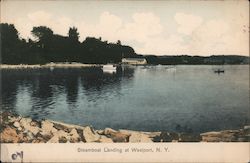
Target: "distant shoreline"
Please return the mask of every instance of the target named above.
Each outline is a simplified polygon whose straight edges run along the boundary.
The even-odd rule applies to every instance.
[[[92,64],[74,63],[51,63],[47,64],[31,64],[33,65],[25,64],[19,64],[15,65],[7,64],[0,64],[0,69],[33,69],[50,68],[78,68],[95,67],[100,67],[104,65],[105,64]],[[146,64],[144,65],[130,65],[133,66],[155,66],[159,65],[166,66],[175,66],[188,65],[192,66],[197,65],[232,65],[250,65],[248,64]],[[117,65],[119,64],[115,64],[113,65]]]
[[[75,68],[92,67],[98,67],[103,65],[99,64],[88,64],[76,63],[70,64],[72,63],[50,63],[48,64],[36,64],[32,65],[24,64],[13,65],[7,64],[0,64],[0,69],[20,69],[29,68],[33,69],[48,68]]]

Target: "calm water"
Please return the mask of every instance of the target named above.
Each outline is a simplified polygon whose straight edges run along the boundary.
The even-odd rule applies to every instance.
[[[225,73],[219,74],[214,73],[214,69],[218,68],[218,66],[183,66],[172,67],[168,66],[132,67],[118,70],[116,74],[106,74],[99,68],[68,69],[14,70],[2,70],[2,93],[1,106],[3,110],[11,110],[25,116],[30,116],[36,119],[49,119],[83,125],[91,125],[97,129],[108,127],[119,129],[127,129],[151,131],[166,130],[170,131],[201,132],[213,130],[230,129],[238,128],[250,123],[249,108],[249,65],[244,65],[224,66]]]

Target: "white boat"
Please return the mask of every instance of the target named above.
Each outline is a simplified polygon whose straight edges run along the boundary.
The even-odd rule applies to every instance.
[[[102,72],[115,73],[117,68],[116,66],[111,64],[106,64],[108,65],[103,65],[102,70],[104,71]]]

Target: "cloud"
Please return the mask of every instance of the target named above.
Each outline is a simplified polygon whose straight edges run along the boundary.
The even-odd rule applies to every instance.
[[[137,48],[137,52],[143,54],[159,54],[163,55],[172,54],[186,54],[188,49],[188,47],[187,46],[182,43],[184,43],[183,38],[178,35],[174,34],[169,35],[167,38],[162,36],[158,37],[155,37],[150,39],[145,42],[143,47]]]
[[[180,13],[176,13],[175,17],[174,18],[176,22],[178,25],[178,29],[177,29],[179,33],[183,34],[188,35],[192,34],[193,31],[202,24],[203,20],[200,16],[198,16],[190,14]]]
[[[104,12],[100,14],[99,21],[95,24],[91,24],[81,21],[83,22],[76,23],[76,28],[77,26],[81,35],[82,33],[83,37],[91,36],[96,37],[102,37],[110,41],[116,41],[118,40],[117,35],[119,31],[119,30],[122,26],[123,21],[119,17],[108,12]]]
[[[243,33],[249,28],[244,26],[244,30],[241,30],[241,23],[237,23],[237,29],[234,24],[230,23],[223,19],[215,19],[205,20],[201,17],[193,14],[177,13],[174,15],[172,20],[168,20],[168,24],[172,22],[178,31],[168,29],[168,26],[163,23],[161,18],[152,12],[142,12],[132,13],[127,21],[112,13],[107,11],[102,12],[97,19],[98,21],[94,23],[91,23],[85,20],[76,21],[70,17],[53,15],[53,14],[43,11],[39,11],[27,14],[27,17],[18,18],[13,22],[20,33],[20,36],[24,38],[31,37],[32,39],[30,32],[34,26],[46,25],[52,29],[56,34],[67,35],[69,27],[76,26],[80,34],[80,40],[82,41],[86,36],[100,37],[111,42],[116,42],[117,40],[121,40],[123,44],[131,45],[137,53],[144,54],[157,54],[155,55],[180,54],[207,55],[214,54],[244,54],[249,51],[249,40],[247,33]]]
[[[204,54],[209,54],[224,53],[224,52],[228,46],[227,41],[230,29],[229,25],[226,22],[222,20],[218,20],[214,19],[215,20],[210,20],[206,22],[194,31],[191,37],[191,40],[189,46],[192,53]]]
[[[56,34],[67,35],[67,34],[69,27],[73,25],[74,24],[72,20],[70,18],[66,17],[56,17],[53,15],[44,11],[35,11],[37,12],[29,13],[27,16],[27,18],[18,18],[14,23],[17,29],[20,33],[20,36],[24,38],[30,37],[31,39],[32,37],[30,32],[34,26],[46,26],[52,29]]]
[[[28,15],[28,19],[34,24],[40,25],[47,24],[51,24],[52,22],[51,23],[52,19],[52,15],[49,13],[42,11],[36,11],[38,12],[30,13]]]
[[[144,42],[151,38],[151,37],[155,37],[163,32],[163,27],[160,22],[160,18],[155,15],[152,13],[136,13],[132,15],[132,17],[133,21],[126,24],[125,25],[123,29],[122,28],[119,34],[120,34],[121,38],[123,38],[127,40],[134,40],[138,42]]]

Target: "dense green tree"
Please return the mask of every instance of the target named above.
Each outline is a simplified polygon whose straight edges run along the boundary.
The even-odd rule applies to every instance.
[[[78,42],[79,36],[79,34],[76,27],[70,27],[69,30],[68,35],[71,40],[76,41]]]
[[[19,61],[20,57],[19,55],[15,55],[18,53],[19,41],[18,31],[16,29],[13,24],[9,24],[5,23],[4,24],[0,24],[0,31],[1,47],[0,47],[2,55],[1,58],[2,59],[1,62],[4,63],[14,63]]]
[[[32,35],[36,38],[37,38],[37,41],[44,42],[42,41],[47,41],[49,39],[53,36],[53,31],[49,28],[45,26],[41,26],[37,27],[33,27],[33,28],[31,32]]]

